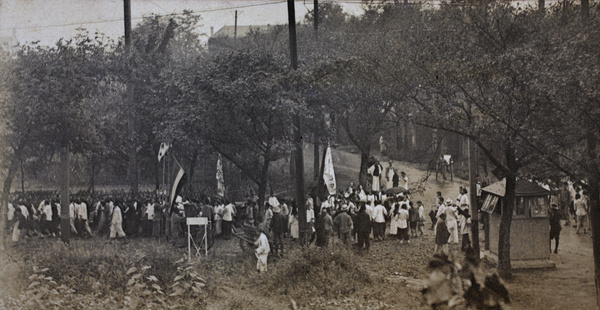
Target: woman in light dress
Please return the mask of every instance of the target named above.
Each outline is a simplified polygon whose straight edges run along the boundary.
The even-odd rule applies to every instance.
[[[291,214],[290,214],[288,223],[289,227],[290,236],[295,240],[299,239],[299,231],[298,212],[297,207],[293,204],[292,209]]]

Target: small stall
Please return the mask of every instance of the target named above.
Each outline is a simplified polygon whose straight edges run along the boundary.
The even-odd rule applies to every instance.
[[[551,252],[549,238],[549,218],[550,198],[551,192],[532,182],[525,180],[517,180],[515,192],[515,202],[512,219],[510,236],[511,264],[513,268],[551,268],[556,266],[550,259]],[[506,178],[482,189],[484,200],[481,210],[486,218],[485,233],[486,257],[493,261],[497,261],[500,220],[504,208],[502,204],[505,193]]]

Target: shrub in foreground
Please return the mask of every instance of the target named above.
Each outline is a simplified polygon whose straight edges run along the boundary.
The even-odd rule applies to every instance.
[[[324,297],[339,297],[348,296],[372,282],[370,275],[360,266],[353,252],[348,249],[340,248],[333,251],[326,249],[315,249],[301,250],[297,253],[290,253],[287,257],[295,257],[283,262],[273,270],[272,274],[268,275],[266,280],[271,292],[287,295],[297,298],[307,298],[319,296]]]

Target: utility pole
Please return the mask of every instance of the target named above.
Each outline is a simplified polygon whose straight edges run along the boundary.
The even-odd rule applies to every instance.
[[[470,194],[469,198],[470,202],[471,226],[472,242],[472,246],[477,256],[478,261],[480,257],[479,230],[478,218],[477,187],[477,182],[476,178],[477,172],[477,165],[475,164],[476,144],[472,142],[470,138],[467,140],[468,148],[468,155],[469,177],[470,188],[469,190]]]
[[[314,179],[319,185],[320,181],[318,180],[322,179],[322,174],[320,174],[319,157],[320,154],[319,149],[319,136],[318,131],[319,130],[315,129],[314,137],[313,154],[314,159],[313,161],[314,175]],[[315,40],[318,36],[319,16],[318,4],[318,0],[314,0],[314,22]]]
[[[238,12],[236,9],[235,13],[235,17],[234,30],[234,39],[237,39],[237,26],[238,16]]]
[[[303,245],[307,245],[309,240],[309,229],[306,219],[306,207],[304,193],[304,166],[303,149],[302,126],[302,120],[300,115],[298,112],[294,117],[294,133],[295,157],[295,163],[296,199],[298,210],[300,236]],[[294,0],[287,0],[288,10],[289,39],[291,66],[294,71],[298,68],[298,62],[297,47],[295,13]]]
[[[138,183],[137,160],[137,150],[135,142],[135,133],[134,110],[133,104],[134,90],[134,86],[129,80],[127,84],[126,105],[128,108],[128,125],[129,147],[128,154],[129,152],[129,171],[131,191],[134,198],[138,196]],[[131,25],[131,0],[124,0],[124,30],[126,51],[128,55],[127,59],[129,60],[131,56],[131,34],[132,30]],[[132,78],[132,68],[130,66],[130,79]],[[130,60],[128,65],[131,66]]]
[[[318,33],[319,21],[319,15],[318,0],[314,0],[314,27],[315,35],[319,34]]]

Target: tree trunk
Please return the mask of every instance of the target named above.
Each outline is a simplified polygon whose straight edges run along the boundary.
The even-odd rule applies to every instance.
[[[19,159],[13,159],[8,171],[7,175],[4,181],[3,188],[2,197],[0,203],[0,213],[2,217],[0,221],[0,237],[2,238],[2,242],[0,242],[0,247],[1,245],[3,251],[5,247],[4,242],[6,241],[5,237],[6,227],[6,221],[7,207],[9,200],[11,186],[14,179],[17,173]],[[15,155],[16,157],[21,155]]]
[[[359,175],[359,184],[362,185],[362,186],[366,193],[367,191],[368,175],[369,161],[370,153],[368,147],[367,150],[361,152],[361,161]]]
[[[597,161],[596,143],[594,133],[589,132],[586,138],[586,152],[588,163],[591,167],[588,168],[589,196],[590,202],[589,209],[589,215],[591,218],[591,229],[593,240],[594,266],[595,267],[594,271],[596,291],[597,306],[600,308],[600,172]]]
[[[318,181],[320,177],[320,158],[319,145],[317,141],[317,136],[315,133],[314,137],[313,152],[314,158],[313,162],[314,180],[318,182]]]
[[[476,182],[477,168],[475,158],[476,150],[476,144],[469,139],[467,140],[469,151],[468,150],[469,160],[469,174],[470,190],[469,188],[470,196],[470,202],[471,222],[472,246],[474,251],[477,255],[477,260],[479,260],[480,247],[479,240],[479,217],[477,201],[477,187]]]
[[[132,195],[134,199],[137,198],[139,185],[138,180],[138,171],[137,154],[136,139],[135,121],[134,117],[133,106],[134,86],[130,83],[127,88],[127,106],[129,106],[128,125],[128,136],[129,148],[128,152],[129,160],[129,172],[130,190]]]
[[[507,165],[510,171],[506,177],[505,195],[503,201],[503,205],[499,231],[498,250],[498,264],[497,268],[500,276],[506,279],[512,278],[512,271],[510,253],[510,239],[512,218],[515,202],[516,174],[517,168],[514,147],[508,146],[506,150],[506,155]]]
[[[95,167],[96,167],[95,162],[95,156],[92,154],[90,157],[90,178],[89,182],[90,182],[88,189],[88,191],[92,193],[94,192],[95,182],[95,176],[96,172]]]
[[[22,157],[20,160],[20,172],[21,184],[21,188],[23,195],[25,195],[25,191],[24,180],[25,179],[24,172],[24,161]]]
[[[154,168],[155,172],[154,174],[155,190],[158,192],[161,187],[161,166],[164,164],[161,162],[166,160],[166,158],[162,157],[164,158],[160,161],[155,162]]]
[[[195,174],[195,166],[196,168],[199,153],[198,149],[195,149],[192,156],[192,160],[191,160],[189,169],[188,180],[187,179],[189,193],[193,193],[193,178]]]
[[[589,4],[589,0],[581,0],[581,8],[582,20],[586,22],[589,16],[589,9],[590,5]]]
[[[69,196],[69,150],[68,146],[61,149],[60,157],[61,161],[60,166],[60,184],[61,224],[61,239],[64,241],[69,239],[71,230],[70,229],[70,212],[69,203],[70,205]]]
[[[263,217],[264,208],[264,204],[265,198],[268,179],[268,173],[270,162],[271,161],[265,160],[263,164],[262,170],[261,172],[260,181],[258,185],[258,204],[259,214]]]

